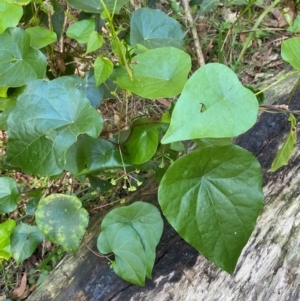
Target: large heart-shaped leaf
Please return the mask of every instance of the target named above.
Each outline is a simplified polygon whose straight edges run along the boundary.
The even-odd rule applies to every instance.
[[[79,0],[67,0],[70,5],[77,9],[79,9],[85,12],[96,13],[101,13],[104,9],[101,0],[87,0],[83,1]],[[106,0],[102,2],[104,2],[107,9],[111,12],[115,12],[117,13],[123,5],[124,4],[130,0]]]
[[[5,1],[1,1],[0,4],[0,34],[2,34],[7,28],[16,26],[21,18],[23,14],[23,10],[22,7],[13,3],[9,3]]]
[[[223,138],[236,136],[244,132],[254,125],[257,119],[258,107],[258,102],[254,94],[240,83],[235,73],[224,65],[216,63],[212,63],[204,66],[197,70],[188,81],[174,108],[169,129],[163,138],[161,143],[170,143],[176,141],[200,138]]]
[[[11,258],[12,254],[10,243],[10,240],[11,234],[16,225],[16,223],[14,220],[10,219],[1,224],[0,222],[0,264],[2,260],[3,259],[7,260]]]
[[[50,82],[38,80],[29,85],[26,89],[19,97],[16,105],[11,112],[8,119],[8,129],[7,162],[14,166],[20,167],[27,173],[46,175],[55,175],[62,172],[65,164],[65,153],[70,146],[75,143],[78,135],[85,133],[93,137],[98,137],[102,128],[103,120],[97,111],[91,107],[89,101],[82,92],[76,89],[77,81],[70,77],[61,77]]]
[[[255,226],[256,220],[263,204],[262,181],[262,174],[260,166],[256,158],[249,152],[235,145],[207,147],[184,156],[171,165],[161,181],[158,193],[159,202],[164,214],[172,226],[185,240],[218,266],[229,273],[233,272],[240,254]]]
[[[30,46],[31,39],[29,34],[22,29],[17,27],[6,30],[0,37],[0,85],[12,87],[18,87],[29,83],[36,79],[44,77],[47,63],[45,56],[38,50]]]
[[[163,222],[159,210],[154,206],[150,204],[142,202],[136,202],[129,206],[115,209],[106,215],[101,225],[101,232],[98,238],[97,245],[100,252],[106,254],[113,252],[115,255],[115,260],[112,266],[117,275],[129,282],[140,285],[144,285],[146,276],[151,279],[152,270],[155,259],[155,249],[161,236],[163,228]]]
[[[155,10],[148,8],[142,8],[135,11],[132,15],[130,23],[130,42],[132,46],[139,44],[144,46],[149,49],[160,47],[165,47],[169,46],[179,48],[183,48],[183,39],[185,34],[180,23],[173,18],[170,17],[160,10]]]
[[[0,177],[0,213],[9,213],[13,211],[17,208],[17,202],[20,195],[16,182],[12,178],[6,177]]]
[[[89,221],[88,212],[83,208],[80,200],[74,196],[59,194],[53,194],[41,200],[35,213],[37,226],[45,236],[48,239],[52,242],[60,244],[66,252],[75,253],[80,245],[80,242],[84,234]]]
[[[300,44],[300,37],[295,37],[286,40],[282,43],[281,50],[281,54],[282,58],[290,64],[296,69],[299,71],[300,71],[300,58],[299,54]]]
[[[191,60],[189,55],[183,51],[179,49],[171,47],[163,47],[161,48],[151,49],[142,54],[140,54],[134,57],[134,61],[132,65],[133,75],[133,79],[131,79],[125,67],[119,69],[119,73],[116,78],[117,84],[121,87],[137,94],[143,97],[153,99],[163,97],[171,97],[175,96],[181,92],[187,80],[187,76],[191,68]]]
[[[38,227],[25,224],[18,224],[14,229],[11,236],[11,245],[12,253],[13,257],[17,263],[21,262],[25,259],[31,256],[34,251],[39,244],[43,241],[44,237],[38,228]]]

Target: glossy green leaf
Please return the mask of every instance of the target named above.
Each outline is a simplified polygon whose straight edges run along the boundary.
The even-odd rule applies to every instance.
[[[183,90],[174,108],[169,129],[163,138],[162,143],[170,143],[176,141],[203,138],[228,138],[236,136],[246,131],[254,125],[256,121],[258,112],[258,102],[254,94],[248,89],[243,86],[234,72],[224,65],[216,63],[212,63],[204,66],[197,70],[188,81]]]
[[[195,142],[198,146],[202,148],[210,146],[225,146],[233,143],[231,138],[202,138],[204,139],[199,139],[195,140]]]
[[[131,18],[130,25],[130,44],[133,46],[139,44],[149,49],[160,47],[165,47],[169,46],[183,49],[184,42],[183,39],[185,34],[180,23],[173,18],[170,17],[161,10],[155,10],[148,8],[140,8],[133,13]]]
[[[18,189],[17,184],[12,178],[8,177],[0,177],[0,213],[9,213],[13,211],[17,208],[17,204],[20,194]]]
[[[12,255],[15,260],[18,264],[22,262],[25,259],[31,256],[38,245],[43,241],[44,237],[38,228],[38,227],[25,224],[18,224],[14,229],[11,236],[11,245]]]
[[[10,243],[10,237],[12,232],[16,225],[16,222],[13,220],[9,219],[3,223],[0,223],[0,264],[3,259],[8,260],[11,258],[12,254]]]
[[[5,1],[0,1],[0,34],[1,34],[8,28],[17,26],[23,14],[23,8],[18,5],[13,3],[9,3]]]
[[[270,169],[269,168],[268,172],[273,172],[285,165],[287,165],[290,158],[294,152],[295,148],[295,144],[297,139],[297,128],[296,130],[297,121],[293,114],[290,114],[288,121],[289,120],[291,124],[291,126],[290,131],[286,139],[283,144],[278,151]]]
[[[32,1],[30,0],[3,0],[6,2],[13,3],[19,5],[26,5]],[[35,2],[34,0],[33,2]]]
[[[29,83],[36,79],[44,77],[47,63],[45,56],[38,50],[30,46],[30,35],[21,28],[10,28],[0,35],[0,85],[12,87],[19,87]]]
[[[77,143],[69,149],[66,154],[67,162],[65,169],[77,175],[82,175],[87,174],[96,173],[102,170],[109,169],[122,168],[131,165],[126,154],[121,155],[118,147],[113,143],[103,139],[94,139],[85,135],[81,135],[78,139]]]
[[[116,260],[112,263],[112,267],[116,273],[118,275],[125,280],[138,285],[144,285],[146,276],[151,279],[152,270],[155,259],[155,249],[162,234],[163,226],[163,222],[159,210],[151,204],[142,202],[136,202],[129,206],[115,209],[106,215],[101,225],[101,232],[98,238],[97,247],[101,253],[106,254],[113,252]]]
[[[171,47],[164,47],[160,48],[152,49],[144,53],[134,57],[134,61],[131,66],[133,73],[133,80],[131,80],[130,76],[125,68],[120,69],[116,79],[117,83],[121,88],[126,89],[134,93],[143,97],[153,99],[163,97],[172,97],[178,95],[182,90],[187,80],[188,74],[191,68],[191,60],[188,54],[179,49]]]
[[[85,133],[92,137],[98,137],[102,128],[103,120],[97,111],[91,107],[89,102],[83,93],[76,88],[77,83],[76,80],[70,77],[61,77],[50,82],[38,80],[29,85],[26,89],[19,97],[16,105],[11,112],[8,119],[8,129],[7,162],[14,166],[20,167],[25,172],[33,174],[48,175],[57,175],[63,171],[65,162],[65,153],[70,146],[76,142],[78,135]]]
[[[87,49],[86,54],[97,50],[102,46],[103,42],[103,38],[97,31],[93,31],[90,35],[87,44]]]
[[[102,5],[100,0],[87,0],[83,1],[79,0],[67,0],[70,5],[77,9],[79,9],[85,12],[96,13],[101,13],[104,9]],[[114,12],[113,11],[117,13],[123,5],[127,2],[129,2],[129,0],[106,0],[104,1],[105,5],[110,12]]]
[[[37,226],[45,236],[49,240],[54,243],[60,244],[66,252],[75,253],[79,246],[89,220],[88,212],[83,208],[81,202],[77,197],[60,194],[53,194],[41,200],[35,213]]]
[[[91,34],[95,29],[95,20],[91,18],[92,19],[87,19],[80,21],[74,23],[70,25],[66,33],[67,36],[73,39],[74,39],[80,43],[87,43],[89,40]]]
[[[151,122],[151,120],[145,119],[140,119],[135,121],[132,127],[131,132],[127,140],[124,145],[126,151],[129,155],[129,158],[132,164],[139,165],[137,164],[142,164],[151,159],[155,153],[157,149],[158,143],[158,136],[159,132],[158,130],[159,124]]]
[[[300,44],[300,37],[293,37],[295,38],[291,38],[284,41],[281,46],[281,53],[282,59],[286,61],[291,65],[297,70],[300,71],[300,58],[299,54]]]
[[[26,29],[26,32],[29,33],[29,34],[31,38],[31,43],[30,43],[32,47],[39,49],[44,47],[55,42],[57,39],[56,33],[54,32],[39,26],[34,26],[36,27],[31,27]]]
[[[262,176],[261,168],[256,158],[249,152],[235,145],[208,147],[193,152],[179,159],[169,167],[159,186],[158,197],[162,210],[167,219],[174,228],[185,240],[218,266],[229,273],[233,273],[238,259],[255,226],[256,220],[263,205]]]
[[[98,109],[104,97],[104,90],[105,90],[103,86],[96,87],[96,83],[93,71],[87,71],[83,79],[76,75],[71,76],[77,81],[76,88],[82,91],[86,96],[90,103],[93,108]]]
[[[94,64],[94,74],[96,81],[96,86],[98,86],[106,81],[112,73],[113,71],[113,63],[108,59],[102,56],[98,56],[95,61]]]

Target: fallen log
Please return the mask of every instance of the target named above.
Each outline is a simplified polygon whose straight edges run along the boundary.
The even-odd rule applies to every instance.
[[[296,150],[288,165],[281,168],[275,173],[267,173],[278,149],[282,143],[289,129],[288,114],[278,114],[262,113],[256,125],[244,135],[236,139],[236,143],[251,151],[260,161],[264,174],[264,191],[265,199],[263,209],[258,219],[256,227],[242,253],[235,271],[232,275],[227,274],[204,258],[201,254],[183,240],[179,236],[166,221],[163,235],[157,249],[157,256],[152,279],[146,281],[145,288],[129,284],[118,277],[109,266],[107,259],[103,257],[98,257],[89,250],[96,250],[96,242],[101,222],[108,210],[103,211],[91,221],[83,242],[75,256],[66,256],[63,260],[46,278],[40,287],[29,296],[28,301],[46,301],[50,300],[63,301],[99,300],[104,301],[149,300],[153,301],[186,300],[257,301],[261,300],[284,301],[300,300],[300,195],[300,143],[297,141]],[[296,80],[294,77],[272,88],[267,95],[268,101],[285,103]],[[143,200],[157,205],[157,186],[154,180],[150,180],[140,190],[127,200],[128,204],[136,200]],[[290,109],[300,109],[300,89],[296,90],[291,103]]]

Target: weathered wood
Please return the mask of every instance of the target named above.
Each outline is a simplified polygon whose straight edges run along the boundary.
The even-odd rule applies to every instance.
[[[236,270],[232,276],[222,271],[207,260],[193,248],[180,238],[166,221],[162,238],[157,248],[157,258],[153,273],[153,280],[147,280],[145,287],[134,286],[127,283],[114,274],[113,270],[109,268],[107,260],[96,256],[85,246],[87,245],[96,251],[96,238],[99,233],[100,224],[105,212],[93,219],[81,247],[75,256],[67,256],[62,262],[46,279],[43,284],[27,299],[31,301],[101,300],[105,301],[112,300],[119,301],[134,300],[143,301],[191,300],[257,301],[261,300],[284,301],[300,300],[300,195],[300,142],[297,143],[297,149],[288,166],[282,168],[274,173],[267,173],[278,147],[282,142],[285,134],[289,129],[287,115],[262,113],[256,126],[236,141],[240,145],[248,149],[256,155],[262,166],[264,173],[264,187],[265,201],[263,209],[258,219],[257,225],[239,260]],[[157,204],[156,185],[153,181],[149,181],[144,188],[136,193],[131,200],[142,200]],[[292,109],[300,109],[300,88],[292,100]],[[282,100],[286,100],[295,80],[284,85],[285,94]],[[278,93],[269,94],[275,101]]]

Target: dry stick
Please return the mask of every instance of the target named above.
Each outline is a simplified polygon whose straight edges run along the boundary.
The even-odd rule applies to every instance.
[[[191,31],[193,39],[197,57],[198,64],[199,66],[198,67],[204,66],[205,64],[205,62],[202,50],[199,39],[197,31],[195,25],[194,27],[194,23],[190,8],[188,0],[182,0],[182,2],[186,15],[188,22],[191,27]]]

